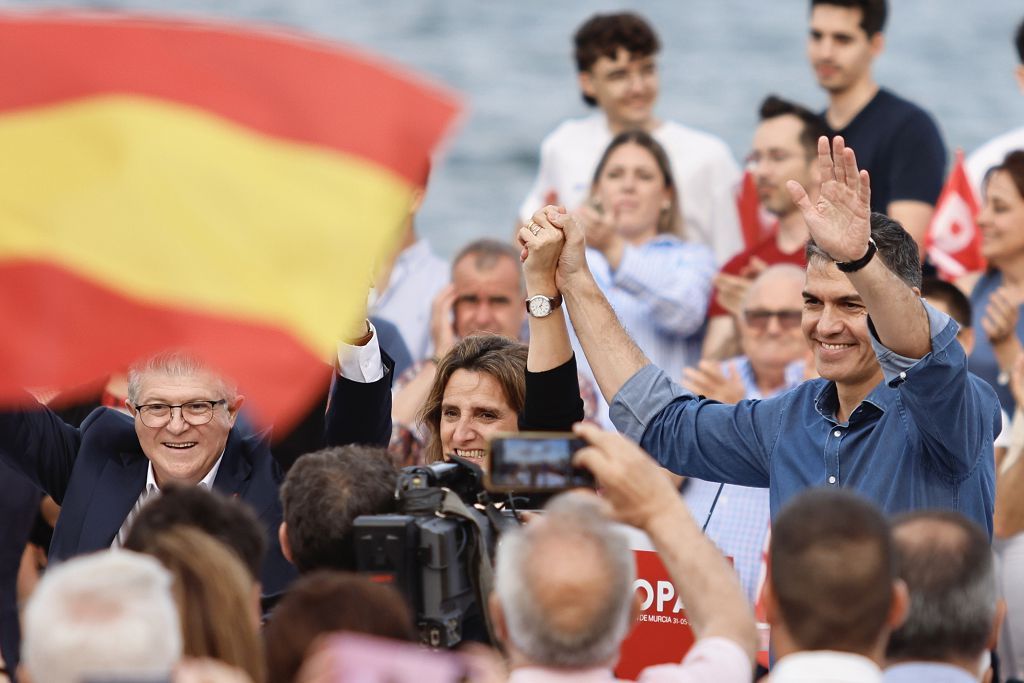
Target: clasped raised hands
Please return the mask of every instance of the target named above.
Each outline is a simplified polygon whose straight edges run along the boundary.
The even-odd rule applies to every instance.
[[[854,151],[846,147],[842,136],[835,136],[830,149],[827,137],[821,136],[818,142],[818,159],[821,181],[818,199],[812,204],[805,188],[792,179],[786,183],[791,197],[801,211],[814,242],[837,262],[857,261],[867,253],[870,234],[870,188],[868,171],[858,169]]]
[[[585,242],[583,228],[575,218],[560,206],[547,206],[535,213],[530,221],[518,231],[517,240],[522,248],[521,258],[528,287],[532,285],[540,287],[551,286],[562,292],[567,281],[586,269]]]

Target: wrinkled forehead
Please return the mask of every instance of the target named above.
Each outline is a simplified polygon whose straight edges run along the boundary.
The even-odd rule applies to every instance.
[[[512,293],[517,295],[520,288],[520,270],[518,264],[508,257],[502,256],[497,257],[493,260],[485,259],[479,262],[476,255],[468,255],[459,261],[452,270],[452,281],[458,294],[487,292],[488,293]]]
[[[803,300],[802,295],[807,277],[797,273],[772,274],[757,279],[751,287],[745,300],[745,308],[768,309],[772,310],[799,309]]]
[[[222,377],[210,371],[200,370],[184,374],[171,373],[160,370],[147,370],[139,375],[139,402],[143,403],[155,400],[217,400],[230,398],[228,384]]]

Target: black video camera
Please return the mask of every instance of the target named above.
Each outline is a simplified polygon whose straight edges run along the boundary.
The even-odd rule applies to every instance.
[[[451,461],[403,468],[396,487],[397,514],[362,515],[353,522],[357,570],[380,582],[393,584],[404,594],[412,608],[422,641],[433,648],[450,648],[465,640],[493,642],[487,612],[486,598],[490,591],[495,542],[502,530],[517,523],[512,515],[496,508],[483,487],[483,472],[478,465],[452,455]]]

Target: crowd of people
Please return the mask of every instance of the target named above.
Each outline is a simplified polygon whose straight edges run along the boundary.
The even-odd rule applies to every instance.
[[[682,660],[645,668],[642,681],[913,681],[1024,680],[1024,318],[1024,128],[996,137],[967,161],[983,204],[977,220],[988,268],[951,283],[932,277],[924,240],[948,168],[945,146],[930,114],[875,82],[871,67],[884,48],[886,0],[810,0],[807,54],[829,104],[822,113],[766,93],[746,161],[768,227],[745,242],[737,208],[741,169],[721,139],[656,115],[659,37],[644,18],[631,12],[593,15],[573,37],[580,92],[594,114],[562,123],[541,143],[540,168],[510,235],[473,241],[446,263],[416,231],[417,195],[394,255],[381,268],[366,313],[339,342],[328,388],[291,433],[269,435],[247,420],[243,378],[225,379],[189,352],[167,351],[102,380],[85,403],[37,394],[38,405],[0,411],[0,645],[7,679],[43,683],[122,681],[325,683],[358,673],[346,643],[338,632],[386,639],[392,659],[415,661],[419,625],[407,596],[358,572],[356,518],[396,512],[400,468],[452,460],[487,465],[491,436],[515,431],[572,432],[586,443],[573,460],[595,477],[597,489],[524,499],[544,509],[500,536],[482,638],[458,650],[465,677],[481,681],[609,681],[638,611],[636,563],[624,524],[645,532],[671,577],[695,640]],[[1024,22],[1015,33],[1024,90]],[[759,625],[770,628],[770,658],[763,657]]]

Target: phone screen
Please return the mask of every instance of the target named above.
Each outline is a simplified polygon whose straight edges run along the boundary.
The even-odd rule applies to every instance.
[[[587,470],[572,466],[572,456],[586,444],[570,433],[522,433],[513,435],[497,436],[491,441],[491,452],[489,460],[488,488],[492,490],[525,492],[534,491],[557,491],[570,488],[595,486],[593,478]]]

